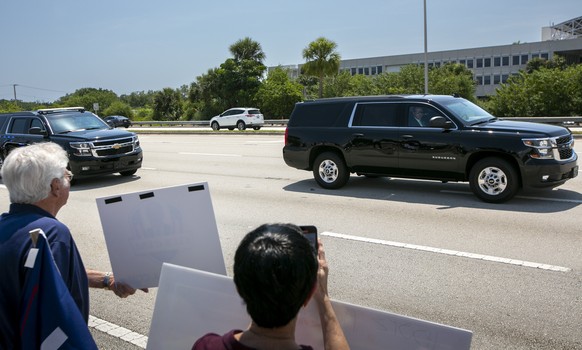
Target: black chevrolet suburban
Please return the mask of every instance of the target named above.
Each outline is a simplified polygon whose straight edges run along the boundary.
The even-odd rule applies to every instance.
[[[290,117],[286,131],[283,156],[287,165],[299,169],[312,171],[316,182],[323,188],[336,189],[346,185],[351,173],[373,177],[382,176],[450,181],[468,181],[472,192],[483,201],[497,203],[509,200],[523,187],[555,187],[577,176],[578,169],[573,136],[567,128],[543,124],[502,120],[493,116],[468,100],[453,96],[429,95],[351,97],[314,100],[297,103]]]
[[[46,109],[35,111],[0,114],[0,168],[4,159],[12,149],[34,143],[51,141],[60,145],[67,151],[69,158],[69,169],[74,174],[75,178],[89,177],[103,174],[118,173],[125,176],[131,176],[141,167],[143,156],[138,137],[135,133],[111,128],[108,124],[96,115],[85,110],[81,107]]]

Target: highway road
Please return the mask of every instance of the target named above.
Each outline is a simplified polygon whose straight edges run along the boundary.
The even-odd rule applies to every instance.
[[[71,228],[87,267],[109,270],[110,265],[95,201],[97,197],[197,182],[208,182],[228,273],[232,274],[233,255],[237,245],[246,232],[265,222],[287,222],[316,225],[320,231],[330,265],[330,294],[334,299],[467,329],[474,332],[472,349],[498,350],[529,349],[582,349],[582,262],[580,251],[582,244],[582,176],[554,190],[523,192],[506,204],[486,204],[472,195],[467,184],[385,178],[371,179],[353,176],[346,187],[332,191],[318,188],[310,172],[288,168],[282,159],[283,135],[263,135],[239,133],[235,135],[140,135],[145,157],[143,167],[134,177],[108,176],[97,179],[80,180],[72,189],[68,204],[57,216]],[[137,349],[145,347],[156,296],[155,288],[147,294],[140,292],[126,299],[119,299],[109,291],[91,290],[91,330],[101,349]],[[7,211],[9,201],[6,189],[0,186],[0,211]],[[132,334],[124,338],[109,330],[121,327]],[[582,153],[579,141],[576,152]]]

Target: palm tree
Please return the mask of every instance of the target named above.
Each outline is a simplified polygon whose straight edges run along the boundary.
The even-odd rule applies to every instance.
[[[323,82],[325,76],[337,74],[340,64],[340,55],[336,52],[337,44],[323,37],[320,37],[308,45],[308,47],[303,50],[303,56],[306,60],[306,63],[301,67],[304,74],[317,77],[319,81],[319,98],[323,97]]]
[[[248,37],[243,38],[245,39],[240,39],[229,47],[229,49],[233,56],[236,62],[240,62],[243,60],[250,60],[255,61],[262,64],[265,58],[266,58],[265,54],[262,50],[260,43],[257,42]]]

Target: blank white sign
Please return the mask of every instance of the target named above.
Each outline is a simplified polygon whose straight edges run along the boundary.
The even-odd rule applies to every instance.
[[[246,329],[250,322],[243,301],[238,295],[232,278],[171,264],[164,264],[162,270],[147,346],[149,350],[168,349],[190,349],[198,338],[210,332],[222,335],[232,329]],[[332,301],[335,310],[352,350],[372,350],[387,349],[410,350],[469,350],[473,333],[465,330],[337,301]],[[296,341],[300,344],[310,345],[317,349],[323,349],[323,341],[319,317],[313,301],[300,312],[296,330]]]
[[[144,191],[100,198],[96,199],[102,226],[113,271],[117,281],[126,283],[135,288],[148,288],[158,286],[161,269],[164,262],[203,270],[226,275],[226,271],[208,185],[204,182]]]

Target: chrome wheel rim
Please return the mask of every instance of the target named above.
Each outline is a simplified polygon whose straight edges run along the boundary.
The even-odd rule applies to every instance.
[[[500,168],[494,167],[486,167],[479,172],[478,182],[479,188],[485,193],[489,195],[498,195],[504,192],[508,185],[508,181],[507,176]]]
[[[330,160],[325,160],[320,163],[319,168],[319,175],[322,180],[327,183],[332,183],[337,180],[339,172],[339,170],[335,162],[334,162]]]

